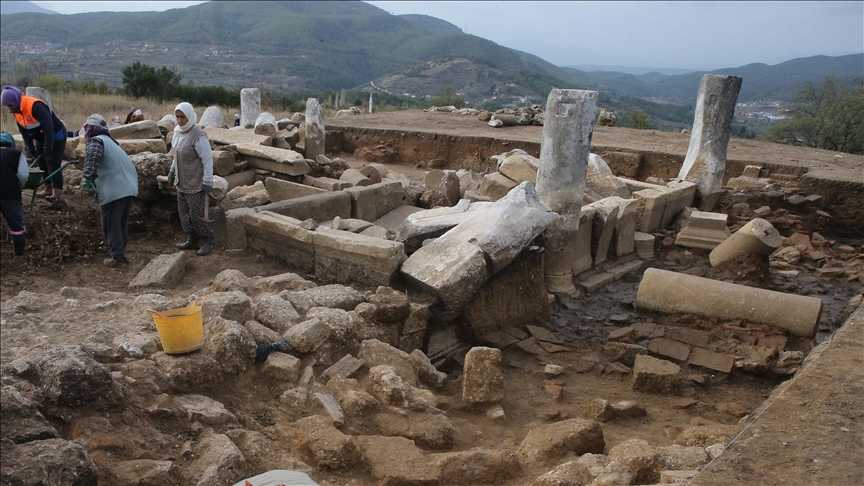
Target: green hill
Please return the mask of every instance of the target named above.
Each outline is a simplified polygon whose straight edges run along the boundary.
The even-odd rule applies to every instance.
[[[104,81],[114,88],[121,86],[121,68],[137,60],[158,68],[164,66],[182,74],[183,82],[231,87],[256,86],[269,90],[311,92],[344,89],[374,89],[370,82],[390,92],[423,98],[439,96],[443,88],[453,87],[471,104],[504,105],[545,102],[551,86],[600,90],[602,105],[616,109],[646,111],[661,126],[692,122],[692,109],[702,72],[670,76],[657,73],[635,75],[609,71],[588,71],[558,67],[534,55],[506,48],[483,38],[463,33],[456,25],[425,15],[394,15],[361,1],[308,2],[294,1],[212,1],[190,7],[162,12],[106,12],[66,15],[31,13],[0,15],[0,38],[3,48],[0,73],[5,80],[46,72],[71,80]],[[793,60],[773,66],[755,64],[713,72],[745,77],[739,101],[771,98],[790,101],[803,81],[820,81],[829,73],[842,83],[862,74],[864,54],[835,57],[820,56]]]

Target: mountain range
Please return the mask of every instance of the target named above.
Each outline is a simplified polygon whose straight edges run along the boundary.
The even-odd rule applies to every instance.
[[[7,80],[16,65],[38,62],[63,78],[108,82],[113,87],[120,87],[120,68],[137,60],[156,67],[167,66],[198,85],[251,86],[281,90],[377,89],[415,97],[439,96],[444,88],[451,86],[471,104],[543,103],[551,86],[599,90],[603,106],[639,108],[660,119],[690,119],[702,72],[670,75],[652,71],[638,74],[559,67],[531,54],[507,48],[465,32],[449,22],[423,15],[394,15],[362,1],[305,2],[301,1],[212,1],[186,8],[157,12],[103,12],[67,15],[48,15],[44,13],[9,13],[9,5],[29,2],[4,2],[0,19],[0,43],[3,49],[0,71]],[[839,82],[849,83],[863,72],[864,53],[837,57],[820,56],[790,60],[773,66],[754,64],[711,72],[744,77],[739,102],[768,99],[791,100],[804,81],[819,82],[832,73]],[[680,109],[657,107],[662,104],[677,105]]]

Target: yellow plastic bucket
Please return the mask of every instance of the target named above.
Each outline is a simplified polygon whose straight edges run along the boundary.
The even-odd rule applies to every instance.
[[[204,297],[198,297],[191,306],[162,312],[157,312],[153,310],[147,310],[152,316],[165,353],[170,354],[182,354],[200,349],[203,344],[203,323],[201,302]]]

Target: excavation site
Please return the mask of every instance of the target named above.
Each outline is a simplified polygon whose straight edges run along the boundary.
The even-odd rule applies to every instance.
[[[87,486],[237,485],[534,486],[800,484],[857,485],[864,484],[864,156],[729,137],[741,77],[707,74],[699,87],[693,127],[681,133],[615,127],[614,114],[598,106],[598,92],[553,88],[546,103],[491,113],[451,107],[389,112],[326,111],[312,98],[304,112],[282,120],[262,110],[259,89],[242,89],[240,126],[228,128],[218,107],[194,107],[213,154],[213,191],[205,195],[205,216],[213,228],[212,254],[175,246],[184,241],[172,166],[176,115],[108,126],[111,136],[136,165],[139,189],[128,219],[127,265],[111,269],[98,209],[83,189],[84,135],[68,139],[64,160],[80,162],[64,169],[65,203],[50,202],[23,189],[27,241],[22,256],[15,256],[9,234],[0,241],[2,403],[0,484]]]

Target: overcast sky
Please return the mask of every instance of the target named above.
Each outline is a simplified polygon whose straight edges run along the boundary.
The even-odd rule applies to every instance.
[[[392,14],[425,14],[451,22],[467,33],[485,38],[504,46],[531,53],[559,65],[599,65],[710,70],[759,62],[775,64],[791,59],[819,55],[845,55],[864,51],[864,1],[787,2],[783,1],[751,2],[631,2],[609,1],[596,2],[484,1],[479,2],[413,1],[369,1]],[[122,11],[165,10],[198,4],[202,1],[170,1],[156,2],[120,1],[108,2],[86,1],[34,1],[37,5],[62,13],[76,13],[94,11]]]

